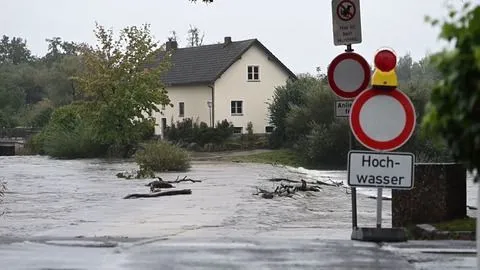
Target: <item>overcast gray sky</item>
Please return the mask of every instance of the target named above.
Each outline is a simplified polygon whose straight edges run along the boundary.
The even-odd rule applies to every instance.
[[[324,72],[329,63],[335,56],[343,51],[345,47],[333,45],[331,0],[217,0],[212,4],[192,3],[187,0],[85,0],[77,1],[63,0],[1,0],[2,17],[0,16],[0,34],[26,38],[30,49],[37,55],[45,55],[47,48],[46,38],[58,36],[67,41],[85,41],[92,44],[95,42],[93,32],[95,21],[117,32],[122,27],[150,23],[152,31],[158,41],[164,42],[173,29],[177,32],[181,46],[186,44],[186,38],[189,25],[194,25],[205,33],[204,43],[215,43],[223,40],[223,36],[231,36],[233,40],[257,38],[295,73],[315,72],[315,67],[320,66]],[[386,46],[394,48],[400,56],[409,52],[416,61],[429,52],[434,52],[446,45],[437,39],[439,30],[424,22],[424,16],[429,15],[437,18],[447,15],[446,4],[460,5],[462,0],[360,0],[361,10],[363,43],[353,47],[371,63],[375,51],[381,47]]]

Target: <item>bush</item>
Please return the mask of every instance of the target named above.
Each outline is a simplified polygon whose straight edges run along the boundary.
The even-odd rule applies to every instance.
[[[102,144],[95,140],[96,131],[92,125],[88,120],[83,113],[83,107],[78,104],[73,104],[58,108],[54,112],[48,125],[36,139],[43,139],[43,145],[41,148],[45,154],[55,158],[90,158],[104,156],[109,146]]]
[[[139,139],[142,140],[148,140],[153,138],[155,131],[155,119],[147,119],[136,123],[135,128],[137,130],[139,134]]]
[[[345,167],[347,160],[350,128],[347,121],[335,119],[333,105],[336,98],[328,86],[328,82],[320,78],[307,75],[303,75],[297,80],[275,90],[273,101],[269,106],[270,122],[274,129],[269,136],[270,147],[277,148],[281,147],[295,149],[305,166],[314,167],[325,167],[332,168]],[[402,62],[401,70],[403,91],[409,96],[416,107],[417,119],[421,119],[424,113],[424,109],[430,93],[431,83],[437,76],[429,61],[425,60],[411,64],[406,57]],[[445,145],[436,145],[428,138],[421,137],[416,131],[407,144],[397,151],[413,152],[419,162],[446,162],[451,160],[449,151]],[[355,149],[362,150],[368,150],[357,142]]]
[[[200,124],[192,122],[194,120],[190,118],[186,118],[181,121],[177,121],[177,124],[172,123],[172,125],[166,129],[166,138],[171,141],[177,143],[184,143],[186,144],[195,143],[202,147],[207,144],[213,143],[215,144],[219,144],[223,143],[229,138],[233,135],[233,125],[226,120],[224,120],[221,122],[217,122],[217,126],[215,128],[209,127],[206,123],[202,122]]]
[[[295,144],[311,131],[313,123],[329,125],[334,119],[333,105],[335,98],[334,94],[325,84],[322,80],[308,75],[304,75],[294,82],[288,82],[286,86],[280,87],[275,90],[273,101],[269,106],[270,118],[270,124],[274,126],[274,130],[270,135],[269,140],[273,148],[285,147],[291,147]]]
[[[62,129],[50,131],[45,134],[44,144],[43,147],[45,154],[55,158],[88,158],[101,157],[105,155],[109,145],[103,145],[95,141],[93,136],[94,132],[88,125],[83,123],[73,130],[68,130]]]
[[[41,132],[37,134],[35,134],[28,139],[25,144],[26,152],[32,154],[38,154],[42,155],[45,154],[43,147],[44,143],[45,135],[44,137],[45,132]]]
[[[337,121],[339,122],[334,122],[329,125],[323,124],[314,124],[310,134],[298,142],[297,149],[299,154],[307,165],[314,168],[322,167],[326,166],[335,168],[344,167],[346,163],[349,149],[349,124],[345,121]]]
[[[157,142],[152,142],[142,145],[142,149],[138,151],[135,155],[135,159],[140,168],[141,171],[153,171],[157,172],[170,171],[185,171],[190,168],[190,162],[188,154],[186,151],[178,147],[163,141],[159,141]]]

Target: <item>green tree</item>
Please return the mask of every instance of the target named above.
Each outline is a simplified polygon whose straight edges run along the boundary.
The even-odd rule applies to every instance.
[[[48,43],[48,53],[44,56],[43,60],[49,65],[50,65],[65,56],[74,56],[78,55],[79,51],[80,45],[73,42],[69,42],[63,41],[61,37],[52,37],[54,38],[44,40]]]
[[[17,37],[10,38],[4,34],[0,42],[0,64],[6,63],[15,64],[27,63],[33,60],[35,58],[31,55],[31,51],[27,48],[26,41],[21,38]]]
[[[469,171],[477,171],[475,181],[480,180],[478,172],[480,168],[480,39],[480,5],[470,8],[470,4],[465,4],[460,12],[451,9],[449,18],[442,22],[440,38],[453,43],[453,49],[444,51],[433,58],[435,64],[442,77],[433,89],[427,109],[427,113],[423,120],[423,126],[429,134],[435,134],[446,141],[455,160],[464,164]],[[439,24],[439,20],[430,20],[433,25]]]
[[[83,66],[83,70],[80,75],[74,78],[87,101],[86,105],[93,114],[93,122],[96,132],[96,139],[102,144],[125,146],[133,144],[142,134],[135,128],[142,122],[151,118],[153,112],[159,112],[158,105],[166,105],[170,103],[167,93],[160,79],[162,73],[166,70],[169,57],[165,57],[159,64],[157,57],[160,49],[159,43],[154,41],[148,25],[127,27],[120,31],[119,40],[114,40],[113,32],[97,24],[94,32],[99,44],[95,47],[85,45],[80,49]]]
[[[305,106],[307,100],[306,96],[307,92],[314,92],[322,87],[322,81],[316,78],[308,75],[300,75],[297,81],[287,81],[286,85],[278,87],[276,89],[271,103],[268,104],[269,113],[270,117],[269,121],[271,125],[275,127],[273,132],[270,137],[270,141],[273,147],[287,146],[294,142],[300,133],[287,124],[287,119],[293,110],[297,110],[297,117],[299,117],[301,108]],[[304,125],[303,121],[302,123],[298,123],[298,125]],[[293,119],[288,122],[292,123]]]
[[[76,83],[73,78],[82,71],[81,56],[75,56],[65,55],[60,57],[54,62],[51,64],[45,77],[45,90],[49,98],[53,103],[57,107],[68,104],[77,99],[82,99]]]

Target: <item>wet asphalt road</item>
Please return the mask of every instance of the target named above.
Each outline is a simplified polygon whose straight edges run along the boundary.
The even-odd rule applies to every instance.
[[[438,242],[433,246],[428,246],[423,242],[383,245],[349,240],[351,231],[351,211],[350,196],[344,188],[324,186],[321,191],[298,194],[291,198],[262,199],[253,194],[257,187],[272,189],[276,184],[264,180],[273,177],[284,177],[297,180],[309,177],[296,170],[267,165],[208,162],[197,162],[187,174],[168,173],[160,175],[168,181],[184,175],[204,182],[178,184],[177,188],[191,188],[193,195],[131,200],[121,199],[129,193],[147,192],[146,180],[125,180],[114,177],[117,172],[137,168],[133,163],[123,161],[109,162],[99,160],[57,161],[39,157],[15,157],[0,160],[0,177],[7,180],[9,189],[4,204],[7,213],[0,219],[0,251],[1,269],[258,269],[459,269],[475,269],[474,242]],[[375,201],[359,195],[359,226],[371,226],[375,224]],[[345,172],[326,171],[314,176],[323,181],[341,181]],[[391,226],[390,201],[384,201],[384,226]]]

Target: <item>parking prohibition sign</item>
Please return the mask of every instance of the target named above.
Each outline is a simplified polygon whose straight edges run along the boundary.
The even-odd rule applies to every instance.
[[[413,104],[406,94],[396,89],[389,91],[374,89],[370,89],[361,93],[355,100],[352,105],[350,112],[350,126],[356,139],[366,147],[373,150],[380,151],[392,151],[400,147],[407,142],[413,133],[416,122],[415,110]]]
[[[334,45],[337,46],[342,45],[357,44],[362,42],[361,17],[360,0],[332,0],[332,14],[333,36]]]

